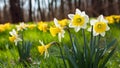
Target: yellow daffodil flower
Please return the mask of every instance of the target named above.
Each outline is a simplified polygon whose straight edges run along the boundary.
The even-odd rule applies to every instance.
[[[59,26],[61,25],[59,24],[57,19],[55,17],[54,20],[55,27],[50,27],[50,34],[51,32],[52,36],[56,36],[56,34],[58,34],[58,38],[59,42],[61,42],[61,38],[64,38],[64,34],[65,32],[63,28],[64,27]]]
[[[107,20],[108,20],[108,24],[113,24],[115,22],[112,16],[108,16],[104,18]]]
[[[108,25],[108,21],[104,19],[103,15],[100,15],[97,19],[96,21],[96,19],[92,19],[90,22],[90,23],[93,27],[93,36],[95,36],[100,35],[104,37],[105,35],[105,31],[108,31],[110,29]],[[87,30],[90,31],[91,31],[92,27],[91,27]]]
[[[48,28],[48,24],[43,22],[39,22],[41,23],[38,23],[38,29],[44,32],[46,32]]]
[[[50,43],[46,45],[44,45],[43,41],[39,40],[39,41],[42,46],[38,46],[38,50],[41,55],[43,55],[44,52],[44,58],[49,57],[49,54],[47,49],[53,44]]]
[[[120,21],[120,15],[112,15],[112,16],[115,21],[115,22],[119,23]]]
[[[57,33],[61,32],[61,29],[57,27],[50,27],[50,32],[53,37],[57,35],[55,34],[59,34]]]
[[[59,23],[61,27],[65,27],[68,23],[68,20],[66,19],[64,19],[57,22]]]
[[[2,24],[0,24],[0,32],[6,31],[5,30],[4,25]]]
[[[16,42],[15,43],[16,46],[18,41],[22,41],[21,37],[20,39],[16,31],[15,30],[14,28],[11,32],[9,32],[11,36],[10,38],[9,36],[9,40],[12,42]]]
[[[4,23],[4,28],[6,29],[10,29],[10,23],[6,23],[5,25]]]
[[[34,24],[30,24],[29,23],[28,28],[32,29],[36,27],[36,25]]]
[[[68,14],[68,16],[71,20],[70,25],[69,23],[69,27],[74,28],[77,33],[81,28],[84,29],[87,27],[88,26],[86,26],[89,20],[88,14],[87,16],[84,11],[82,12],[78,9],[76,9],[76,13],[74,14]]]

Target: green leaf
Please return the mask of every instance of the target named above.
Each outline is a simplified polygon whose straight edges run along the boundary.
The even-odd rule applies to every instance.
[[[112,42],[108,44],[106,49],[108,50],[111,46],[113,46],[116,41],[116,39],[112,40]]]
[[[101,67],[99,68],[104,68],[105,66],[105,65],[112,55],[113,55],[116,48],[115,46],[112,50],[104,60]]]
[[[74,68],[78,68],[74,58],[70,55],[69,50],[70,49],[66,46],[64,46],[65,50],[65,52],[69,60],[73,66]]]

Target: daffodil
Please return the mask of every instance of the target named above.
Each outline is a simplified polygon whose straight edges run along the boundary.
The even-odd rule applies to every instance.
[[[115,22],[119,23],[120,21],[120,15],[112,15],[112,16],[115,21]]]
[[[52,36],[56,36],[58,33],[58,38],[59,42],[61,42],[61,38],[64,38],[64,34],[65,32],[63,28],[63,26],[62,28],[55,17],[54,20],[55,27],[50,27],[50,34],[51,32]]]
[[[31,29],[32,29],[37,26],[34,24],[29,24],[27,27]]]
[[[57,35],[60,31],[61,33],[61,29],[57,27],[50,27],[50,32],[53,37]]]
[[[38,29],[44,32],[46,32],[48,28],[48,24],[44,22],[39,22],[38,25]]]
[[[38,50],[42,56],[44,53],[44,58],[49,57],[49,54],[47,49],[53,44],[50,43],[46,45],[42,42],[44,41],[39,40],[39,41],[42,46],[38,46]]]
[[[64,20],[59,20],[58,23],[59,23],[61,27],[63,27],[67,26],[68,22],[68,20],[66,19],[62,19]]]
[[[4,25],[2,24],[0,24],[0,32],[6,31],[5,30]]]
[[[115,22],[112,16],[108,16],[104,18],[107,20],[108,20],[108,24],[113,24]]]
[[[14,28],[11,32],[9,32],[11,36],[10,35],[9,39],[11,42],[15,42],[15,45],[17,45],[17,42],[22,41],[21,37],[20,39],[16,31],[15,30]]]
[[[6,29],[10,29],[10,23],[6,23],[5,25],[4,23],[4,28]]]
[[[28,25],[23,22],[20,23],[20,24],[15,27],[17,27],[17,31],[23,31],[25,28],[26,30]]]
[[[70,21],[69,27],[74,28],[77,33],[81,28],[84,29],[87,27],[88,26],[86,26],[89,20],[88,14],[87,16],[86,13],[84,11],[82,12],[78,9],[77,8],[75,14],[68,14],[68,16],[71,20],[71,23]]]
[[[100,35],[104,37],[105,35],[105,31],[108,31],[110,29],[108,25],[108,21],[105,19],[104,19],[103,15],[100,15],[97,19],[96,21],[96,19],[92,19],[90,22],[90,23],[93,27],[93,36],[95,36]],[[92,27],[91,27],[87,30],[90,31],[91,31]]]

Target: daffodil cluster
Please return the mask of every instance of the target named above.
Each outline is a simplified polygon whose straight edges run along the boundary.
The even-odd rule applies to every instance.
[[[103,15],[101,15],[96,19],[89,19],[89,17],[85,12],[86,11],[81,11],[78,9],[76,9],[75,14],[68,14],[68,18],[69,16],[70,20],[65,19],[61,20],[56,20],[58,19],[54,18],[54,25],[52,26],[50,26],[49,30],[51,35],[54,37],[57,35],[58,35],[58,39],[60,43],[61,42],[63,41],[60,39],[64,38],[65,31],[66,27],[67,29],[74,28],[75,32],[79,32],[81,28],[83,30],[87,29],[87,25],[89,24],[89,20],[90,20],[90,25],[91,25],[88,29],[88,31],[92,32],[93,30],[93,36],[97,36],[100,35],[104,37],[105,35],[105,31],[107,31],[111,28],[108,26],[108,20],[105,19]],[[43,42],[40,41],[40,43],[43,45],[41,46],[38,46],[38,50],[41,54],[41,56],[44,52],[46,57],[46,53],[47,55],[48,53],[47,49],[50,47],[50,44],[49,44],[45,46],[43,46],[44,45]],[[38,28],[41,30],[43,30],[43,32],[47,32],[45,31],[49,28],[48,27],[47,23],[41,22],[39,23],[38,24]]]
[[[44,22],[40,21],[42,22],[38,22],[38,28],[40,31],[47,32],[48,28],[48,23]]]
[[[15,43],[16,46],[18,42],[23,40],[22,39],[22,38],[19,34],[19,32],[27,29],[28,25],[23,22],[18,25],[16,25],[16,29],[13,29],[13,30],[9,32],[10,36],[9,39],[10,41]]]
[[[0,24],[0,32],[2,32],[10,29],[10,23],[5,23],[7,24]]]
[[[104,18],[108,20],[108,24],[120,23],[120,15],[109,15],[111,16],[107,16]]]

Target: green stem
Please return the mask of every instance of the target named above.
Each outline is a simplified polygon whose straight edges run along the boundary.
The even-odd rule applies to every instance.
[[[88,52],[89,48],[87,47],[87,43],[85,33],[84,29],[83,28],[82,33],[84,41],[84,58],[86,62],[85,61],[86,65],[85,64],[86,68],[90,66],[88,66],[90,61],[87,60],[90,60],[88,56],[90,55],[88,55],[89,53]]]
[[[64,57],[62,52],[62,48],[61,48],[59,43],[56,42],[56,43],[58,46],[60,50],[60,53],[62,57],[64,65],[65,68],[67,68]]]
[[[71,33],[68,27],[67,29],[70,39],[73,49],[74,55],[75,53],[76,55],[74,46]]]
[[[87,51],[86,48],[87,50],[86,43],[86,39],[84,29],[82,31],[84,42],[84,50],[85,54],[84,52],[85,56],[87,55]]]
[[[92,51],[93,43],[93,27],[92,25],[91,32],[91,37],[90,44],[90,48]]]
[[[93,38],[93,25],[91,29],[91,33],[90,46],[90,68],[92,67],[92,60],[94,53],[94,45],[93,41],[94,43]]]
[[[100,41],[100,37],[101,37],[99,34],[98,39],[98,48],[100,44],[99,45]]]

